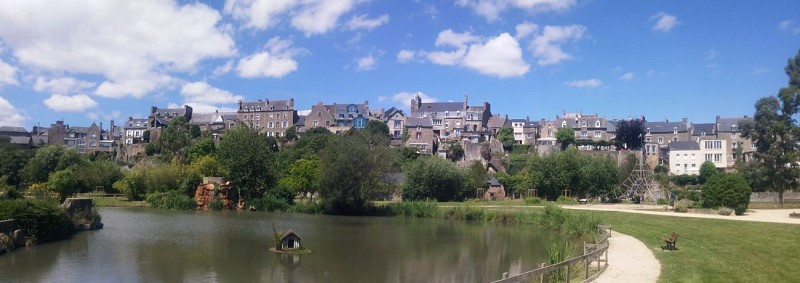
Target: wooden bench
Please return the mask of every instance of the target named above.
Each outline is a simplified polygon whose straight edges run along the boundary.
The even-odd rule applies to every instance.
[[[586,204],[588,203],[588,199],[583,198],[578,200],[580,204]]]
[[[677,240],[679,236],[680,235],[673,231],[670,237],[662,237],[662,240],[667,244],[661,248],[663,249],[672,251],[677,250],[676,245]]]

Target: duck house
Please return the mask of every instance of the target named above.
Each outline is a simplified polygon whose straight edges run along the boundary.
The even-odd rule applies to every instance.
[[[296,250],[303,249],[302,240],[295,232],[291,230],[287,230],[280,238],[280,250]]]

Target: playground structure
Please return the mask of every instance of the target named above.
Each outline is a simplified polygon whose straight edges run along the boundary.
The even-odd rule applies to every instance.
[[[642,201],[649,200],[655,202],[660,198],[664,198],[665,196],[664,192],[659,183],[655,180],[653,171],[649,167],[644,160],[644,153],[640,151],[637,154],[637,162],[628,178],[618,187],[607,195],[608,199],[617,200],[626,199]]]
[[[229,210],[233,208],[233,203],[230,197],[233,187],[230,182],[222,183],[221,178],[207,177],[203,181],[196,189],[194,198],[197,204],[197,209],[202,210],[207,210],[211,209],[210,205],[217,200],[221,200],[222,204],[222,209]]]

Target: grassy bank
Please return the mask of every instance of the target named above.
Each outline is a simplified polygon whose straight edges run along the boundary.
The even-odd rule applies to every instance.
[[[662,266],[659,282],[787,282],[798,277],[795,268],[800,265],[798,233],[800,229],[798,225],[707,219],[662,216],[617,212],[584,212],[612,225],[613,230],[633,236],[651,248]],[[661,251],[659,247],[664,244],[661,238],[669,235],[673,231],[677,232],[680,236],[677,242],[678,251],[672,252]],[[610,255],[610,263],[613,264],[613,255]]]
[[[144,201],[130,201],[124,197],[92,197],[93,201],[95,207],[148,207],[151,205]]]

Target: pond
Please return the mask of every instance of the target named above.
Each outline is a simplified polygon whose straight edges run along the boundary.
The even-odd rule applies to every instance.
[[[67,240],[24,248],[0,256],[0,282],[207,282],[211,281],[232,282],[486,282],[499,279],[504,271],[516,274],[532,269],[547,258],[546,247],[561,240],[555,232],[543,231],[534,225],[510,225],[429,219],[393,217],[350,217],[233,211],[223,212],[201,211],[176,211],[136,208],[100,208],[105,228],[97,231],[80,232]],[[303,245],[314,251],[307,255],[280,255],[269,251],[273,223],[279,229],[292,229],[303,239]]]

